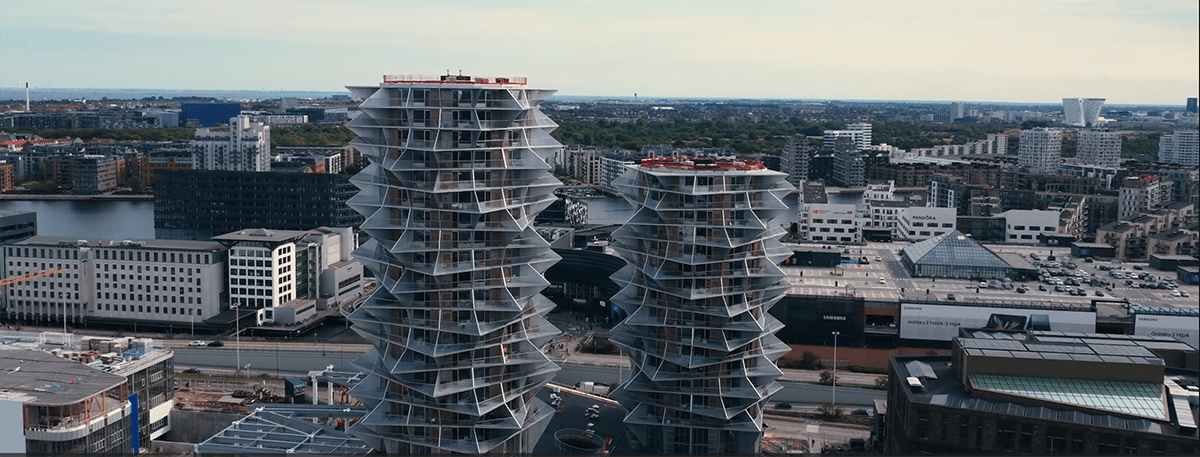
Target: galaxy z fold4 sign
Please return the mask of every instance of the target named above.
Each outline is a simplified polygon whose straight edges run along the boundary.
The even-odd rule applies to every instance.
[[[960,327],[1018,331],[1039,330],[1095,333],[1096,321],[1094,311],[1086,310],[1075,311],[1067,310],[938,305],[920,304],[902,304],[901,313],[900,338],[912,340],[949,341],[958,336]]]

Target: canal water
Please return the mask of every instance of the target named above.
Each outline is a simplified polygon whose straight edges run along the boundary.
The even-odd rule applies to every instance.
[[[43,200],[29,201],[2,200],[0,204],[0,212],[36,212],[38,216],[38,234],[45,236],[58,236],[79,238],[115,240],[132,239],[154,239],[154,213],[152,201],[50,201]],[[582,199],[588,206],[589,224],[624,224],[631,215],[631,207],[624,199],[612,197]],[[797,221],[797,194],[791,194],[784,199],[790,210],[778,223],[783,224]],[[861,201],[861,194],[830,194],[830,203],[856,203]]]

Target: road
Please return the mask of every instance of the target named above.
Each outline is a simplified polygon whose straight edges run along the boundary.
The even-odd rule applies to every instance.
[[[242,367],[249,365],[248,374],[254,376],[261,374],[303,374],[309,371],[322,370],[331,365],[338,371],[360,371],[351,364],[366,351],[366,345],[346,344],[321,346],[312,344],[248,342],[241,345],[240,356]],[[179,369],[190,368],[225,372],[234,370],[237,363],[238,353],[235,343],[231,342],[222,347],[175,347],[175,364]],[[583,381],[615,383],[628,374],[628,368],[616,366],[596,366],[592,364],[575,364],[567,363],[553,381],[571,386]],[[831,387],[806,383],[782,381],[783,389],[772,398],[772,402],[787,402],[799,404],[821,404],[831,400]],[[846,408],[856,408],[870,409],[874,399],[886,398],[886,392],[881,390],[839,387],[837,391],[838,404]]]

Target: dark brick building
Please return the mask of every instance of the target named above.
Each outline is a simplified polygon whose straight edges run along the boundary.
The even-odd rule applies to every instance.
[[[963,329],[954,341],[951,357],[893,357],[889,364],[888,402],[882,428],[873,431],[873,443],[886,454],[932,454],[1001,453],[1097,455],[1101,454],[1136,454],[1197,455],[1196,407],[1194,401],[1197,378],[1195,368],[1196,350],[1184,343],[1164,338],[1040,331],[1022,332]],[[1163,360],[1184,361],[1188,369],[1168,368]]]
[[[310,230],[317,227],[357,227],[365,219],[347,205],[347,201],[359,192],[346,176],[326,174],[218,171],[162,171],[156,173],[154,217],[156,239],[207,240],[214,236],[251,227],[281,230]]]

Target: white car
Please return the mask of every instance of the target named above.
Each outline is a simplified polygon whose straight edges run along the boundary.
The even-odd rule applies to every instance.
[[[207,343],[206,343],[202,341],[193,341],[189,343],[189,347],[201,347],[206,346]]]

